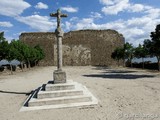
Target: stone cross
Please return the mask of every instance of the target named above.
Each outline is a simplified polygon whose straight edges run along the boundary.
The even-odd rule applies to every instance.
[[[59,8],[57,11],[57,13],[51,13],[50,16],[52,17],[56,17],[57,19],[57,27],[55,31],[55,32],[57,39],[57,70],[53,72],[55,73],[53,75],[54,79],[54,83],[62,83],[66,82],[66,74],[63,70],[62,72],[62,40],[64,32],[63,31],[61,28],[61,17],[67,17],[67,16],[66,14],[62,14]]]
[[[53,17],[57,17],[57,29],[59,30],[60,29],[61,31],[61,17],[67,17],[67,15],[66,14],[62,14],[59,8],[57,11],[57,13],[51,13],[50,16]]]

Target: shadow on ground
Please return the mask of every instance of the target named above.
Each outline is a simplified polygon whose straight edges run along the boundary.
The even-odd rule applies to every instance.
[[[131,79],[146,78],[152,78],[156,76],[154,75],[150,75],[143,73],[145,74],[140,75],[136,74],[137,72],[138,74],[138,71],[132,70],[125,70],[121,69],[123,70],[119,69],[117,70],[116,68],[115,70],[113,69],[108,67],[98,66],[93,66],[95,67],[91,69],[100,70],[101,70],[101,74],[96,74],[82,75],[85,77],[94,77],[101,78],[116,79]],[[135,73],[135,74],[129,74],[131,73]]]
[[[133,73],[138,71],[134,71],[122,70],[108,70],[105,72],[102,73]]]
[[[138,71],[130,70],[120,70],[122,69],[118,70],[112,70],[112,68],[105,66],[93,66],[95,67],[91,69],[104,71],[103,73],[131,73],[136,72]]]
[[[91,74],[89,75],[82,75],[85,77],[92,77],[103,78],[116,79],[132,79],[145,78],[151,78],[156,76],[152,75],[140,75],[126,74]]]
[[[30,92],[20,92],[10,91],[0,90],[0,93],[4,93],[13,94],[22,94],[29,95],[35,93],[33,92],[37,90],[36,88],[35,90],[33,90]],[[50,80],[49,79],[48,84],[53,84],[53,80]],[[42,86],[42,90],[44,90],[46,85],[47,84],[43,84]],[[40,88],[39,86],[38,90],[39,88]]]
[[[0,93],[4,93],[13,94],[22,94],[29,95],[34,91],[28,92],[18,92],[8,91],[0,90]]]

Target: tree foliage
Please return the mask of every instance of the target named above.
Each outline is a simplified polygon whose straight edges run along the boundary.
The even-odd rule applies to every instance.
[[[6,39],[4,37],[4,32],[1,32],[0,35],[0,60],[6,59],[7,57],[8,52],[9,48],[8,40],[7,42]]]
[[[114,51],[111,56],[112,58],[118,61],[118,67],[119,65],[119,61],[124,59],[124,49],[119,47],[120,48],[116,48]]]
[[[33,48],[37,50],[37,59],[35,60],[39,61],[43,59],[44,59],[45,55],[43,49],[38,45],[37,45]]]
[[[125,58],[125,59],[129,59],[127,60],[130,64],[131,62],[131,68],[132,66],[132,60],[134,56],[135,49],[132,44],[131,44],[127,42],[124,44],[124,49],[125,53],[124,51],[125,56],[124,54]]]
[[[13,60],[17,60],[21,63],[21,67],[23,71],[23,63],[27,63],[30,68],[30,63],[36,63],[35,66],[40,60],[44,59],[45,55],[43,49],[38,45],[37,45],[34,47],[32,47],[24,43],[19,40],[12,40],[11,43],[7,43],[9,42],[4,38],[4,32],[1,32],[0,35],[0,60],[7,59],[11,66],[11,61]]]
[[[150,35],[151,39],[152,40],[146,40],[145,39],[144,44],[148,50],[151,56],[156,56],[158,63],[158,69],[160,72],[160,23],[158,26],[157,24],[155,31],[150,33],[152,34]]]
[[[142,68],[144,69],[144,58],[147,57],[148,53],[149,54],[144,45],[139,44],[139,46],[135,48],[134,56],[137,58],[142,58],[142,66],[143,64]]]
[[[122,59],[124,62],[125,65],[125,60],[126,58],[128,62],[131,63],[131,67],[132,65],[132,60],[134,56],[134,52],[135,50],[133,46],[131,46],[133,45],[127,42],[123,45],[123,47],[116,48],[112,54],[111,57],[116,60],[118,61],[118,65],[119,64],[119,60]]]

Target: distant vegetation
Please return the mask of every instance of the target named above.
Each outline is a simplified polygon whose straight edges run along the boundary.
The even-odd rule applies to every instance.
[[[22,71],[23,71],[23,64],[25,63],[28,67],[29,69],[32,66],[36,66],[40,60],[42,60],[45,56],[45,55],[42,48],[38,45],[37,45],[34,47],[29,46],[26,44],[18,40],[12,40],[11,43],[7,43],[9,42],[4,38],[4,32],[1,32],[0,35],[0,61],[5,59],[6,60],[10,63],[11,74],[12,72],[12,68],[11,61],[14,60],[18,60],[20,63]]]
[[[142,45],[140,43],[138,47],[133,47],[133,45],[127,42],[128,43],[125,43],[123,47],[116,48],[112,54],[111,57],[116,60],[118,61],[118,65],[119,65],[119,61],[121,60],[125,61],[123,60],[127,59],[127,62],[130,63],[130,64],[132,68],[132,59],[135,58],[142,58],[142,68],[144,68],[144,58],[149,56],[150,57],[156,57],[158,62],[157,63],[159,72],[160,70],[160,23],[158,26],[157,24],[155,31],[150,34],[151,39],[145,39]],[[125,62],[124,63],[125,65]]]

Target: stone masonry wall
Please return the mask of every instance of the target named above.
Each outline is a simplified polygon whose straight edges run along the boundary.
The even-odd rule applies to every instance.
[[[117,65],[117,62],[111,58],[111,55],[115,48],[118,47],[123,46],[124,42],[124,40],[123,36],[116,31],[114,30],[81,30],[77,31],[72,31],[64,34],[63,43],[63,65],[75,65],[79,66],[90,65],[98,65],[113,66]],[[40,65],[45,65],[43,66],[50,65],[56,65],[57,61],[57,57],[56,48],[57,48],[56,43],[56,37],[54,33],[52,32],[40,32],[36,33],[22,33],[20,36],[20,40],[32,46],[34,46],[38,43],[45,51],[46,56],[45,59],[40,62]]]

